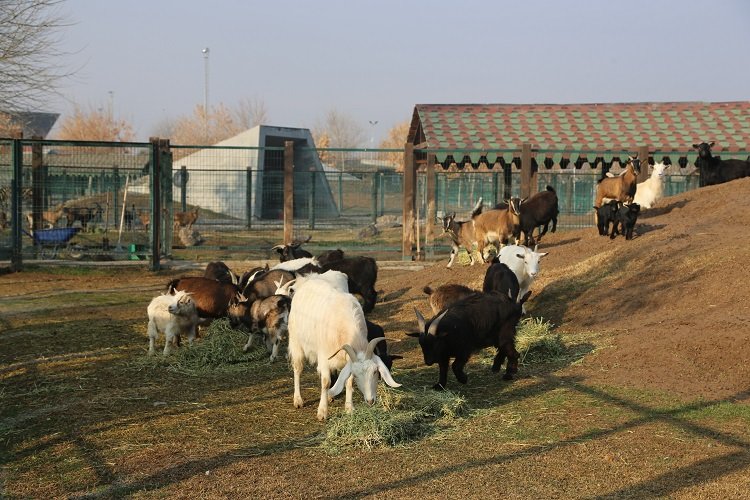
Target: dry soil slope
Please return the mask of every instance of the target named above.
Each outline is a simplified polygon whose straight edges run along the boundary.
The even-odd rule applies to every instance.
[[[750,388],[750,310],[748,306],[750,247],[750,178],[662,199],[652,210],[643,213],[637,224],[637,237],[630,241],[620,237],[613,241],[598,235],[594,227],[573,231],[560,232],[545,238],[539,250],[550,252],[543,261],[542,274],[533,288],[532,314],[550,319],[563,333],[582,332],[600,332],[612,345],[588,355],[584,362],[567,370],[594,383],[663,389],[688,398],[699,396],[708,399],[745,398]],[[376,310],[378,319],[390,324],[393,330],[414,331],[415,325],[413,307],[429,313],[421,288],[427,284],[461,283],[480,288],[486,266],[481,265],[446,268],[444,260],[419,272],[386,277],[379,282],[379,287],[387,292],[384,303]]]

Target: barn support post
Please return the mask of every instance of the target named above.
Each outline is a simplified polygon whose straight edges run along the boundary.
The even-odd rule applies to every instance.
[[[512,195],[512,177],[513,161],[504,164],[503,169],[503,179],[504,183],[503,188],[503,200],[509,199]]]
[[[161,219],[162,208],[161,203],[161,172],[159,140],[156,136],[149,139],[150,145],[150,180],[151,186],[150,209],[151,213],[150,222],[150,235],[151,245],[150,270],[155,271],[160,270],[160,249]]]
[[[521,153],[521,176],[520,197],[524,199],[537,192],[538,188],[537,174],[536,170],[533,166],[532,157],[532,148],[530,143],[523,143]]]
[[[44,201],[44,194],[46,181],[43,160],[42,144],[41,143],[42,137],[33,135],[31,147],[32,159],[31,163],[32,171],[32,229],[42,229],[44,226],[43,216],[42,212],[45,210]]]
[[[315,184],[316,180],[316,172],[313,166],[310,169],[310,184],[308,202],[309,229],[314,230],[316,221],[315,206],[316,188]]]
[[[11,190],[10,194],[12,238],[11,261],[10,267],[12,271],[20,271],[22,268],[22,223],[21,212],[22,200],[21,193],[23,186],[22,178],[23,172],[23,156],[22,141],[17,138],[12,140],[11,145],[11,161],[12,169]]]
[[[432,152],[427,155],[426,172],[426,203],[425,226],[425,256],[431,259],[434,255],[434,247],[435,231],[434,226],[436,219],[436,197],[435,156]]]
[[[182,165],[180,169],[180,178],[179,176],[180,181],[181,199],[181,212],[187,212],[187,205],[186,198],[188,177],[186,165]]]
[[[644,145],[643,145],[638,148],[638,157],[641,163],[640,168],[640,172],[636,179],[638,183],[646,181],[649,177],[649,147]]]
[[[294,190],[294,145],[293,141],[285,141],[284,146],[284,157],[283,170],[284,174],[283,189],[284,193],[283,197],[284,201],[283,216],[283,240],[284,244],[290,244],[293,240],[293,218],[294,202],[293,198]]]
[[[120,181],[119,168],[115,165],[113,168],[113,174],[112,197],[112,209],[111,214],[113,215],[114,227],[117,228],[118,201],[120,185]],[[108,227],[109,215],[108,213],[106,226]],[[109,206],[108,211],[109,213]]]
[[[378,180],[380,173],[376,172],[372,174],[371,187],[371,221],[374,225],[377,223],[378,211]]]
[[[161,185],[160,189],[161,199],[161,206],[167,208],[167,211],[162,211],[163,220],[161,234],[161,255],[171,259],[171,254],[174,232],[174,210],[172,156],[169,139],[159,139],[160,167],[161,173],[160,177]]]
[[[413,255],[415,212],[415,201],[416,177],[414,153],[414,148],[413,144],[406,144],[404,150],[403,194],[402,233],[402,260],[413,260]]]

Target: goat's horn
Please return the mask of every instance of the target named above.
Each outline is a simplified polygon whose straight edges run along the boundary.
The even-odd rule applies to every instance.
[[[386,341],[385,337],[377,337],[368,342],[368,346],[365,353],[365,359],[371,359],[373,355],[376,345],[381,341]]]
[[[284,248],[285,245],[277,245],[273,247],[272,246],[271,250],[277,250],[283,248]]]
[[[342,350],[346,351],[352,361],[356,361],[357,357],[356,353],[352,346],[348,344],[345,344],[333,354],[328,358],[331,359],[335,356]]]
[[[437,330],[439,322],[440,322],[448,311],[448,309],[445,310],[445,311],[433,320],[428,329],[428,330],[427,334],[435,336],[437,334]]]

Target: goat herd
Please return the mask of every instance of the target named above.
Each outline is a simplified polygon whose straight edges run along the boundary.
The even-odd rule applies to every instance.
[[[263,337],[272,362],[277,358],[280,344],[288,339],[288,357],[294,373],[294,407],[303,407],[299,378],[305,362],[316,365],[322,383],[317,417],[327,419],[329,400],[346,389],[345,409],[351,411],[354,382],[369,405],[375,401],[377,384],[381,377],[388,386],[400,387],[390,374],[393,361],[401,357],[388,354],[383,328],[364,317],[375,308],[378,265],[372,257],[346,256],[342,250],[329,250],[315,257],[301,248],[302,241],[274,247],[280,257],[280,264],[250,270],[239,277],[222,262],[209,263],[203,276],[172,279],[165,293],[153,299],[148,307],[149,354],[154,354],[158,333],[165,334],[164,355],[184,337],[192,344],[199,327],[217,318],[228,317],[232,327],[249,331],[245,352],[250,348],[255,336]],[[461,246],[467,249],[472,265],[474,243],[483,261],[488,263],[481,292],[460,284],[446,284],[436,288],[424,287],[434,317],[428,320],[415,308],[419,332],[406,334],[418,338],[426,366],[438,364],[439,374],[434,390],[446,389],[449,364],[458,382],[468,382],[464,368],[472,353],[488,347],[497,349],[491,370],[498,373],[505,362],[504,380],[510,380],[518,369],[518,353],[515,346],[516,328],[525,311],[524,305],[531,294],[529,288],[539,272],[539,262],[548,253],[538,252],[536,244],[546,233],[551,222],[554,233],[559,212],[556,191],[551,187],[524,200],[513,198],[484,212],[481,197],[467,222],[455,221],[455,213],[442,217],[443,231],[452,239],[452,249],[447,267],[451,267]],[[663,195],[663,175],[667,165],[657,163],[649,180],[636,185],[640,164],[638,157],[630,157],[621,176],[604,178],[597,184],[595,207],[599,233],[613,238],[619,233],[631,238],[640,207],[649,208]],[[710,144],[695,145],[699,152],[699,169],[706,149],[710,159]],[[484,253],[489,243],[500,249],[492,259]],[[511,235],[517,244],[508,245]],[[536,239],[533,230],[540,228]]]

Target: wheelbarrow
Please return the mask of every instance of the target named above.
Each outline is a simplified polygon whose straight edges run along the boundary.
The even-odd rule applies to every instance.
[[[56,258],[59,247],[67,248],[71,247],[70,240],[81,229],[78,227],[62,228],[40,229],[27,231],[22,229],[23,232],[32,238],[37,249],[39,257],[44,257],[44,248],[51,249],[51,254],[48,258]]]

